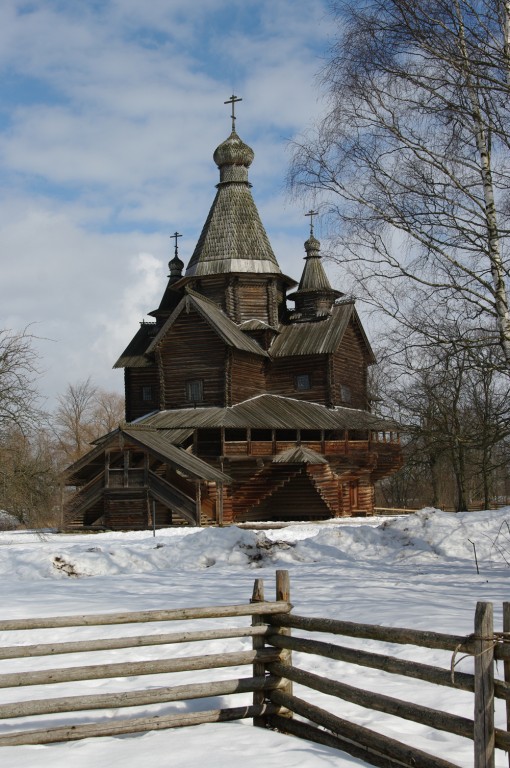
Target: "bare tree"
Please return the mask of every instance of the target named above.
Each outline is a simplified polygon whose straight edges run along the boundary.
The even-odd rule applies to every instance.
[[[59,521],[59,493],[58,472],[52,447],[47,430],[32,430],[30,435],[13,426],[10,431],[2,434],[0,441],[0,509],[4,510],[21,524],[36,527],[52,525]]]
[[[90,426],[95,401],[96,389],[90,378],[73,384],[69,384],[64,394],[58,396],[58,405],[54,419],[62,446],[68,457],[74,460],[83,454],[86,448],[94,436]]]
[[[94,429],[97,437],[102,434],[108,433],[117,427],[124,421],[125,407],[124,397],[116,392],[100,389],[96,389],[95,406],[93,410],[93,415]]]
[[[315,132],[297,146],[290,178],[294,188],[312,194],[322,205],[335,231],[341,236],[339,261],[350,266],[356,291],[413,329],[416,301],[447,305],[454,316],[462,311],[474,334],[481,328],[491,329],[503,352],[507,367],[510,363],[510,320],[508,290],[509,205],[510,89],[510,5],[507,0],[370,0],[362,4],[349,0],[333,0],[339,35],[322,78],[329,97],[329,112]]]
[[[466,510],[471,502],[481,502],[486,509],[494,499],[496,474],[505,458],[502,448],[510,435],[510,378],[507,371],[500,372],[497,351],[481,339],[480,344],[468,347],[454,343],[420,350],[413,360],[409,349],[406,361],[400,367],[393,361],[380,382],[387,404],[398,412],[408,437],[403,449],[407,459],[405,468],[386,484],[386,491],[401,496],[404,492],[412,495],[411,499],[399,499],[399,503],[410,504],[454,505],[457,510]],[[461,337],[460,328],[451,333],[445,329],[444,336]]]
[[[64,462],[71,462],[76,460],[90,449],[90,442],[117,427],[123,421],[124,413],[124,398],[116,392],[109,392],[95,386],[89,377],[85,380],[68,385],[64,393],[58,396],[58,404],[53,420],[60,447],[64,454]]]
[[[30,430],[39,421],[42,415],[40,408],[40,398],[35,383],[36,379],[39,374],[37,367],[38,357],[33,348],[33,336],[26,330],[17,332],[5,329],[0,331],[0,434],[8,434],[15,427],[20,430]]]

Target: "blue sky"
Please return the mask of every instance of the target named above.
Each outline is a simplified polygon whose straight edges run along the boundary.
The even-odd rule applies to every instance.
[[[299,278],[308,226],[303,203],[289,198],[284,185],[289,161],[289,141],[303,133],[324,110],[316,77],[332,40],[326,0],[113,0],[2,0],[0,7],[0,246],[2,255],[1,326],[18,330],[32,323],[41,357],[41,388],[50,408],[55,394],[90,375],[99,386],[122,391],[122,373],[110,369],[146,314],[157,305],[166,285],[167,263],[173,254],[170,233],[180,231],[180,258],[189,261],[214,196],[218,172],[211,155],[230,132],[230,107],[223,104],[233,91],[243,99],[236,109],[238,134],[256,151],[250,172],[253,194],[283,272]]]

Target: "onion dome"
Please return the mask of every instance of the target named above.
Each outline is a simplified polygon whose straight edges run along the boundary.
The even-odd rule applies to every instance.
[[[171,282],[174,282],[182,277],[182,271],[184,267],[184,262],[176,255],[174,258],[170,260],[168,264],[169,270],[169,277],[171,280]]]
[[[233,129],[230,136],[218,146],[213,155],[213,158],[220,171],[220,183],[239,182],[244,182],[248,183],[248,169],[253,161],[254,157],[254,152],[248,145],[243,142]]]
[[[213,155],[214,161],[219,169],[225,165],[240,165],[248,168],[254,160],[254,152],[248,145],[243,142],[234,130],[233,130],[228,138],[218,146]]]

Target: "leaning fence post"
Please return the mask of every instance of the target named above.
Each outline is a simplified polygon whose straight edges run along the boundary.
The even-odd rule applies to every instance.
[[[503,622],[504,642],[506,643],[510,641],[510,602],[503,602]],[[504,664],[504,678],[507,683],[510,683],[510,661],[505,659]],[[510,700],[506,699],[506,725],[507,731],[510,731]],[[508,754],[508,762],[510,768],[510,751]]]
[[[495,762],[494,701],[494,644],[493,607],[492,603],[477,602],[475,618],[474,668],[475,686],[474,728],[474,768],[494,768]]]
[[[256,579],[254,583],[253,592],[251,600],[252,603],[259,602],[264,602],[264,583],[263,579]],[[265,662],[255,661],[253,664],[253,677],[265,677]],[[265,698],[266,694],[264,690],[253,692],[253,706],[263,706],[265,702]],[[253,650],[258,650],[264,647],[265,643],[265,637],[253,635],[252,646]],[[253,725],[259,727],[267,728],[267,718],[263,715],[253,717]],[[252,615],[252,626],[256,626],[266,623],[265,617],[261,615]]]
[[[281,601],[290,602],[290,583],[289,572],[286,570],[276,570],[276,600]],[[281,660],[283,664],[292,666],[292,652],[289,650],[282,650]],[[289,695],[293,694],[293,683],[288,679],[280,690]],[[291,628],[278,627],[277,634],[291,636]],[[283,714],[286,718],[293,718],[293,713],[289,711]]]

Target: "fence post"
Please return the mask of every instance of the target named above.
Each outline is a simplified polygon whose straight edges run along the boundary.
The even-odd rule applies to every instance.
[[[256,579],[254,583],[253,592],[251,600],[252,603],[259,602],[264,602],[264,583],[263,579]],[[253,706],[260,706],[265,703],[266,691],[253,691]],[[253,677],[265,677],[265,663],[256,661],[253,665]],[[253,636],[252,645],[253,650],[262,649],[265,645],[265,639],[261,636]],[[263,715],[253,717],[253,725],[258,727],[267,728],[267,718]],[[265,617],[261,615],[254,615],[252,618],[252,627],[266,623]]]
[[[286,570],[276,570],[276,600],[290,602],[290,583],[289,572]],[[282,664],[292,665],[292,652],[289,650],[282,650],[281,658]],[[286,694],[293,695],[293,683],[288,679],[280,690]],[[278,627],[277,634],[291,636],[291,628]],[[284,717],[293,718],[293,713],[289,711],[283,714]]]
[[[494,644],[493,607],[492,603],[478,602],[475,615],[475,651],[474,666],[475,688],[474,725],[474,768],[494,768],[495,762],[494,701]]]
[[[504,640],[505,644],[510,641],[510,602],[503,602],[503,632],[505,633]],[[504,662],[504,678],[507,683],[510,683],[510,661],[506,660]],[[507,731],[510,731],[510,700],[506,699],[506,725]],[[508,762],[510,768],[510,751],[508,754]]]

